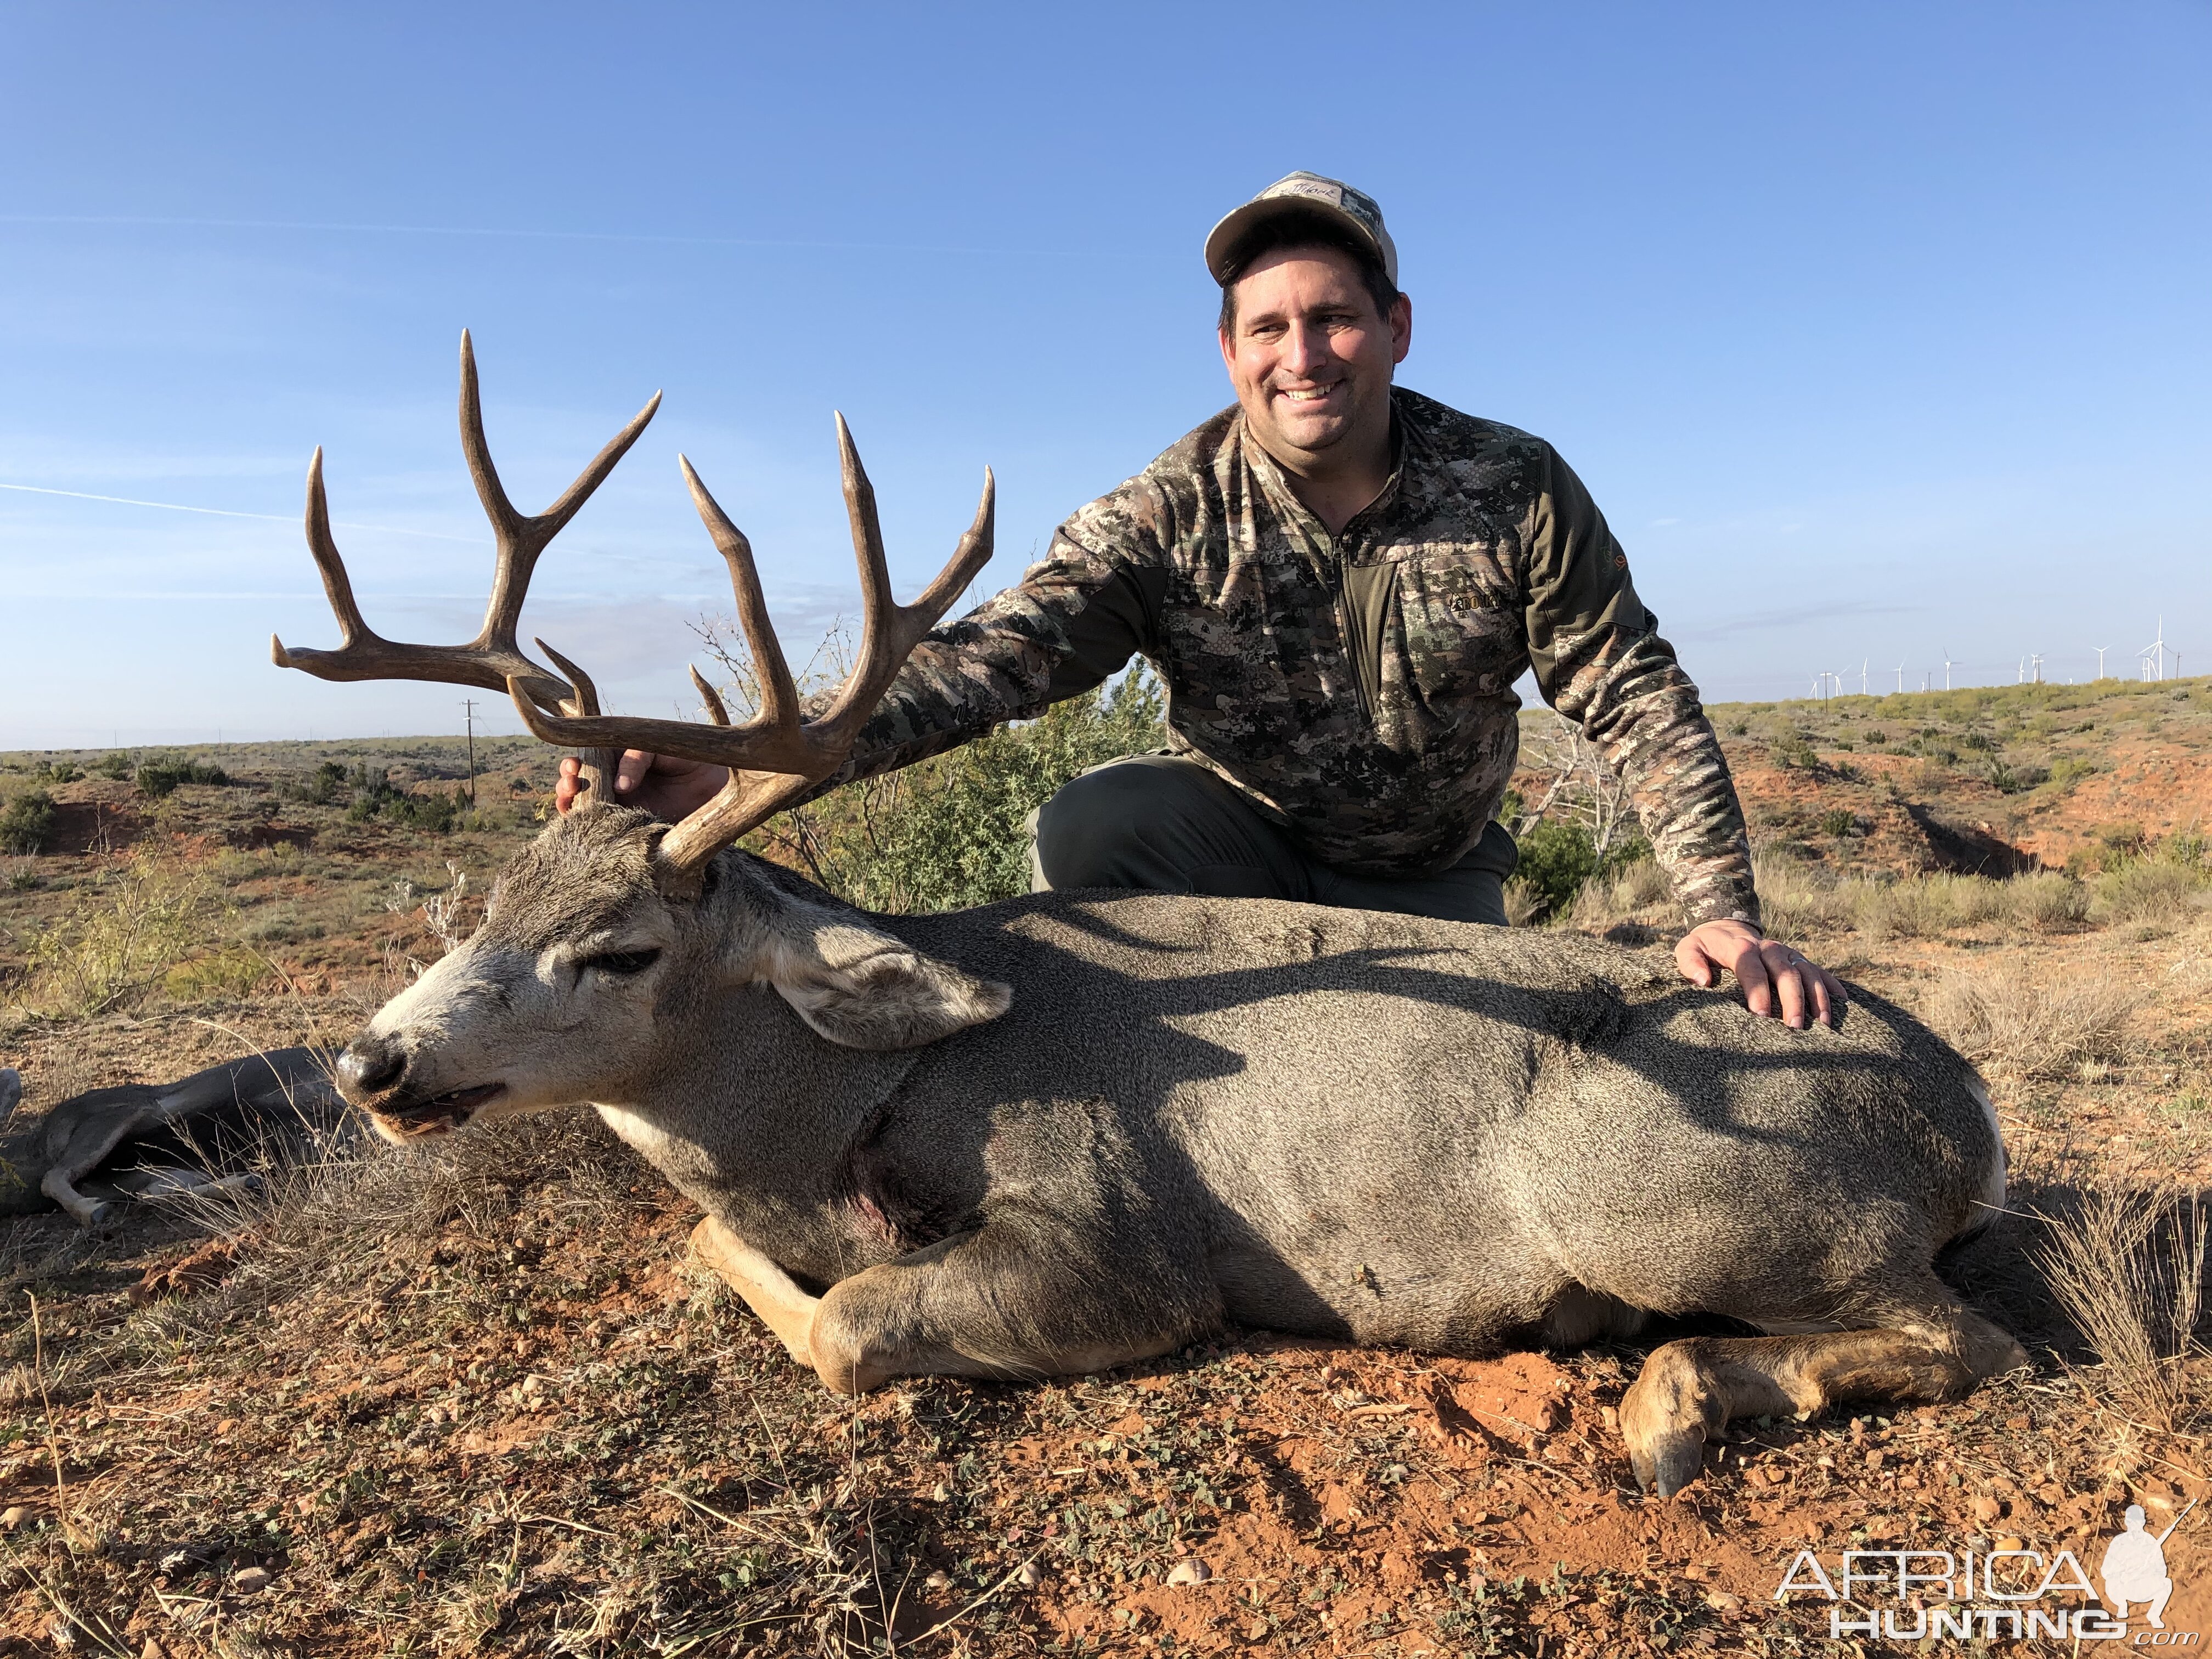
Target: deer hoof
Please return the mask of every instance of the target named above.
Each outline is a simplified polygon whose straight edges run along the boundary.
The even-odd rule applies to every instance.
[[[1631,1447],[1631,1463],[1640,1488],[1663,1499],[1672,1498],[1701,1473],[1705,1438],[1701,1427],[1666,1431],[1642,1447]]]
[[[1699,1475],[1708,1435],[1725,1425],[1724,1404],[1692,1341],[1667,1344],[1653,1353],[1620,1404],[1620,1425],[1639,1486],[1663,1498],[1670,1498]]]

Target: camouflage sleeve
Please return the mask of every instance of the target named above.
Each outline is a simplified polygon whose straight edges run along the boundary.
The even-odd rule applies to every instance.
[[[1111,496],[1081,511],[1057,531],[1043,560],[1029,568],[1020,582],[926,637],[900,672],[862,732],[845,767],[811,793],[810,799],[848,781],[897,769],[978,738],[1006,721],[1034,718],[1050,704],[1097,686],[1153,644],[1164,566],[1144,556],[1140,522],[1126,511],[1102,512],[1115,499]]]
[[[1533,507],[1528,541],[1527,624],[1533,669],[1545,701],[1579,726],[1622,780],[1655,853],[1692,927],[1722,918],[1759,922],[1745,822],[1728,767],[1698,692],[1632,587],[1625,556],[1583,483],[1560,459],[1551,454],[1547,483]]]

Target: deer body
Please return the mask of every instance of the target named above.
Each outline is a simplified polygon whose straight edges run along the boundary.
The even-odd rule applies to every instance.
[[[1775,1333],[1881,1331],[1880,1352],[1850,1359],[1844,1382],[1949,1392],[2018,1352],[1941,1286],[1932,1259],[2002,1203],[2004,1157],[1986,1098],[1966,1062],[1903,1012],[1862,994],[1839,1030],[1787,1030],[1628,951],[1587,940],[1267,901],[1053,892],[935,917],[866,915],[748,854],[721,854],[697,899],[669,900],[652,880],[655,820],[603,807],[555,825],[509,868],[477,935],[380,1012],[347,1052],[340,1079],[396,1138],[584,1098],[709,1215],[705,1251],[832,1387],[857,1389],[912,1370],[1014,1376],[1091,1369],[1165,1351],[1225,1322],[1430,1352],[1475,1354],[1515,1339],[1565,1342],[1632,1334],[1648,1314],[1720,1313]],[[1679,1486],[1717,1409],[1809,1394],[1698,1364],[1698,1341],[1679,1343],[1689,1398],[1662,1412],[1641,1467]]]
[[[931,918],[867,916],[730,843],[835,774],[900,665],[992,553],[992,484],[950,562],[913,605],[895,605],[872,492],[842,420],[839,447],[866,620],[852,678],[819,708],[804,704],[769,625],[750,546],[684,461],[692,498],[724,559],[761,683],[758,710],[740,726],[694,671],[709,723],[602,716],[589,678],[540,641],[557,675],[520,652],[516,629],[534,564],[652,417],[656,397],[542,515],[515,510],[492,466],[467,336],[462,338],[461,440],[498,547],[491,599],[477,639],[456,647],[401,644],[368,628],[331,535],[319,453],[310,471],[307,532],[343,636],[336,651],[272,649],[276,662],[334,679],[412,678],[506,689],[534,734],[583,750],[595,803],[625,745],[729,767],[721,793],[676,825],[602,803],[553,824],[509,866],[477,935],[379,1012],[339,1059],[340,1088],[396,1140],[585,1099],[707,1212],[693,1244],[827,1385],[851,1392],[914,1372],[1013,1376],[1085,1371],[1157,1354],[1225,1321],[1435,1352],[1474,1352],[1519,1336],[1564,1344],[1632,1334],[1650,1312],[1723,1314],[1771,1334],[1675,1340],[1656,1350],[1620,1407],[1621,1430],[1639,1480],[1669,1493],[1697,1474],[1706,1437],[1735,1414],[1814,1411],[1835,1398],[1942,1399],[2025,1360],[2016,1342],[1957,1302],[1932,1261],[2002,1202],[2004,1158],[1988,1097],[1965,1060],[1899,1011],[1860,993],[1839,1030],[1790,1030],[1607,946],[1550,935],[1254,900],[1060,892]]]

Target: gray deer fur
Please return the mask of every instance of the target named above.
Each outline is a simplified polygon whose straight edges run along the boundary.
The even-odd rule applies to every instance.
[[[1932,1270],[1936,1252],[1984,1224],[2003,1201],[2004,1155],[1986,1091],[1961,1057],[1899,1008],[1856,989],[1838,1029],[1793,1031],[1631,951],[1574,938],[1272,902],[1098,891],[1045,894],[936,916],[868,915],[763,860],[726,850],[696,899],[656,878],[658,820],[605,805],[557,821],[508,866],[479,933],[378,1013],[340,1060],[340,1085],[395,1140],[584,1099],[708,1214],[696,1244],[830,1387],[854,1392],[904,1373],[1027,1376],[1096,1369],[1163,1352],[1228,1322],[1446,1354],[1632,1335],[1650,1313],[1728,1315],[1770,1334],[1683,1339],[1656,1351],[1623,1407],[1622,1431],[1639,1480],[1669,1493],[1697,1474],[1705,1437],[1735,1413],[1816,1409],[1835,1397],[1946,1398],[2025,1359],[2010,1337],[1963,1308]]]

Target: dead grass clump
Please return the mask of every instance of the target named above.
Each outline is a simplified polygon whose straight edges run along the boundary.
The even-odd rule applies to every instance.
[[[2185,926],[2198,914],[2208,885],[2205,867],[2194,858],[2158,856],[2128,860],[2097,878],[2094,910],[2100,921],[2170,930]]]
[[[1566,927],[1600,931],[1623,922],[1647,918],[1653,908],[1671,906],[1672,890],[1668,879],[1655,861],[1647,857],[1638,859],[1609,875],[1596,877],[1584,883],[1560,923]]]
[[[1984,976],[1954,975],[1942,982],[1930,1000],[1926,1016],[1968,1059],[2020,1075],[2057,1079],[2077,1074],[2085,1065],[2121,1063],[2130,1051],[2129,1023],[2143,1000],[2142,992],[2101,977],[2068,980],[2046,988],[2022,971],[2014,969]]]
[[[1851,896],[1854,917],[1861,931],[1876,939],[1936,937],[1963,920],[1956,884],[1943,878],[1909,878],[1888,884],[1854,883]]]
[[[2182,1430],[2193,1413],[2194,1395],[2183,1364],[2197,1352],[2211,1215],[2194,1194],[2140,1188],[2091,1188],[2071,1214],[2054,1219],[2036,1257],[2057,1298],[2103,1363],[2086,1381],[2124,1416],[2166,1433]]]
[[[1753,873],[1765,930],[1772,938],[1792,939],[1819,932],[1832,932],[1847,924],[1850,915],[1850,896],[1841,892],[1833,878],[1787,854],[1770,849],[1758,849],[1753,854]]]
[[[2046,931],[2077,926],[2087,921],[2092,908],[2089,890],[2081,883],[2057,872],[2038,872],[1990,884],[2001,891],[2005,900],[2003,914],[2012,921],[2032,928]]]

